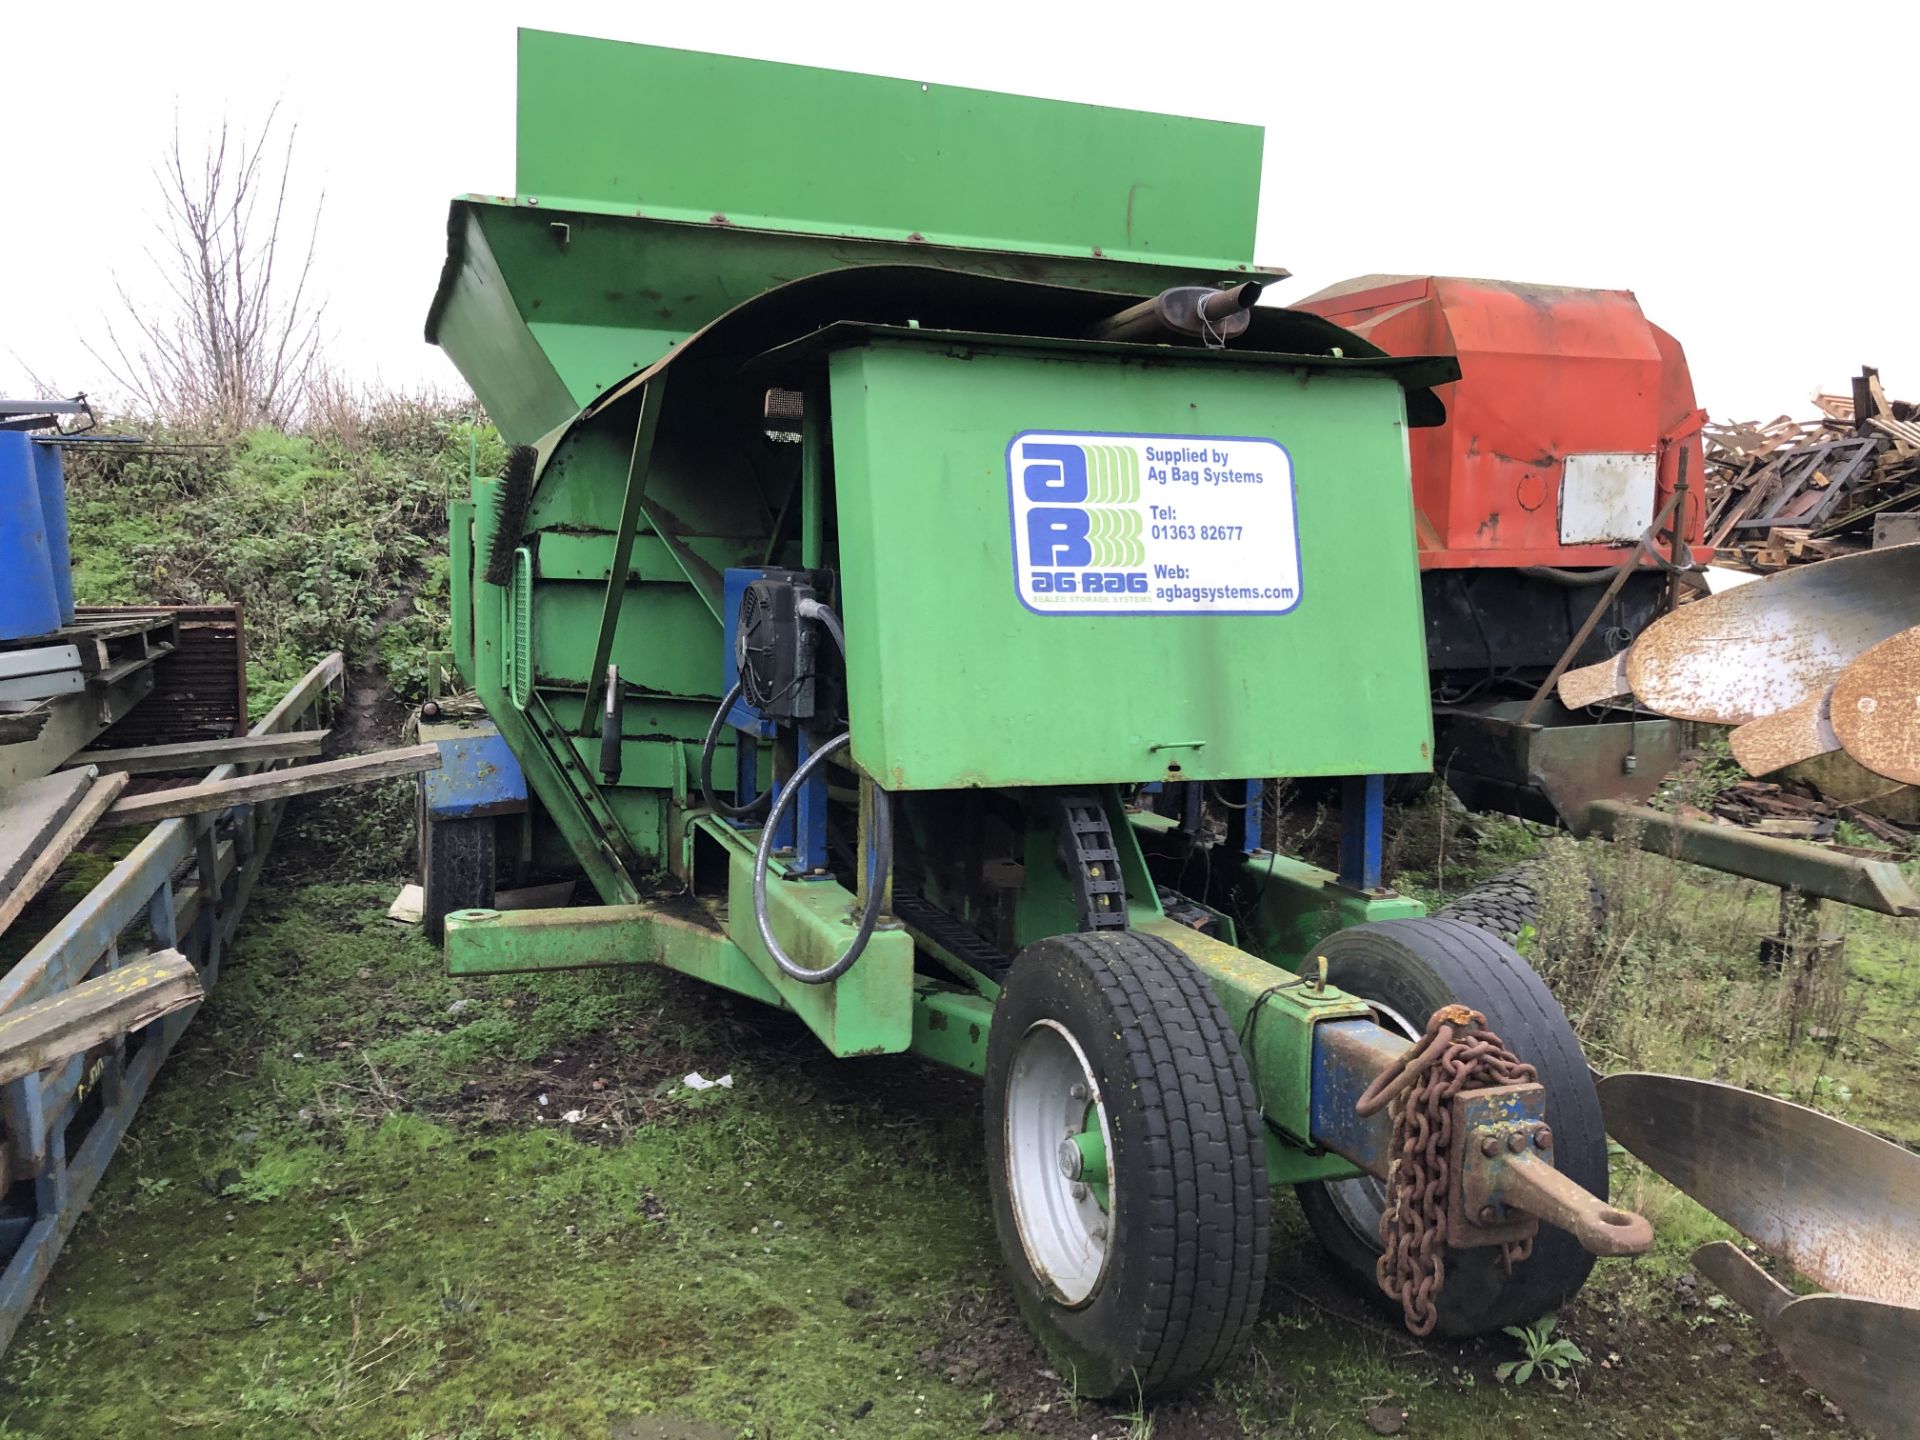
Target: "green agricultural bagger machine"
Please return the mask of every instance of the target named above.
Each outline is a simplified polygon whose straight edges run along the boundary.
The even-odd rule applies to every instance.
[[[1391,357],[1322,318],[1251,304],[1264,278],[1249,265],[1262,141],[1258,129],[528,32],[521,34],[518,196],[458,199],[429,326],[516,448],[504,473],[451,512],[456,662],[526,780],[523,794],[488,793],[509,764],[477,764],[464,797],[431,810],[432,852],[449,965],[458,975],[652,962],[793,1012],[837,1057],[913,1052],[983,1078],[991,1198],[1014,1287],[1032,1324],[1087,1394],[1165,1390],[1215,1371],[1247,1336],[1263,1293],[1271,1185],[1291,1184],[1336,1265],[1401,1306],[1415,1332],[1474,1333],[1533,1318],[1574,1293],[1598,1254],[1644,1250],[1647,1222],[1607,1205],[1607,1152],[1594,1084],[1569,1025],[1523,959],[1485,931],[1432,918],[1379,883],[1382,779],[1430,768],[1431,724],[1409,485],[1407,427],[1436,423],[1453,361]],[[1334,776],[1346,784],[1339,872],[1261,849],[1263,779]],[[518,835],[523,859],[584,874],[602,904],[539,912],[490,909],[495,833]],[[1233,817],[1224,839],[1198,822],[1202,806]]]

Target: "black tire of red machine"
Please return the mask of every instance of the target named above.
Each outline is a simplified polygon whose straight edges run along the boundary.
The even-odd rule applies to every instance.
[[[433,820],[427,813],[423,794],[416,803],[419,876],[422,889],[422,931],[437,947],[443,940],[445,915],[457,910],[492,907],[496,892],[496,820],[491,817]]]
[[[1418,1034],[1441,1006],[1459,1002],[1480,1011],[1518,1059],[1534,1065],[1547,1092],[1546,1111],[1557,1167],[1602,1200],[1608,1196],[1607,1144],[1597,1093],[1579,1041],[1544,983],[1510,946],[1483,928],[1454,919],[1426,918],[1365,924],[1335,933],[1314,953],[1327,957],[1329,982],[1392,1013],[1382,1020]],[[1585,1282],[1594,1260],[1568,1233],[1542,1223],[1530,1257],[1505,1276],[1498,1266],[1499,1247],[1447,1250],[1437,1332],[1449,1336],[1476,1335],[1531,1321],[1569,1300]],[[1377,1229],[1384,1188],[1370,1178],[1303,1184],[1295,1188],[1312,1229],[1337,1269],[1381,1305],[1399,1309],[1379,1288],[1375,1266],[1383,1247]]]
[[[1488,931],[1509,944],[1516,943],[1525,929],[1539,925],[1545,886],[1545,862],[1532,859],[1498,873],[1469,890],[1436,912],[1436,918],[1459,920]],[[1603,920],[1605,904],[1602,888],[1589,877],[1588,902],[1591,921],[1597,929]]]
[[[1025,1317],[1079,1393],[1090,1396],[1149,1395],[1175,1390],[1214,1373],[1241,1351],[1257,1319],[1267,1266],[1269,1202],[1265,1145],[1257,1097],[1229,1020],[1208,983],[1178,948],[1163,939],[1131,933],[1088,933],[1046,938],[1023,949],[995,1006],[985,1078],[987,1160],[996,1226],[1016,1294]],[[1021,1038],[1040,1021],[1051,1021],[1073,1034],[1091,1066],[1111,1134],[1110,1258],[1093,1292],[1079,1305],[1065,1305],[1036,1274],[1022,1241],[1010,1195],[1007,1111],[1009,1076]]]

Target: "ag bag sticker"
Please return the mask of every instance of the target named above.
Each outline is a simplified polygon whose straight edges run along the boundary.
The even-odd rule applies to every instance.
[[[1038,614],[1287,613],[1300,602],[1301,580],[1291,459],[1281,444],[1262,438],[1029,431],[1015,436],[1006,450],[1015,582],[1021,603]]]

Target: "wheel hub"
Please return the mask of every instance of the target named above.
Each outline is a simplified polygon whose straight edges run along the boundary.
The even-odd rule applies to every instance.
[[[1021,1039],[1010,1072],[1006,1109],[1007,1170],[1011,1203],[1021,1242],[1034,1273],[1063,1304],[1076,1307],[1089,1301],[1105,1272],[1109,1255],[1110,1137],[1097,1083],[1085,1054],[1070,1032],[1053,1020],[1036,1021]]]

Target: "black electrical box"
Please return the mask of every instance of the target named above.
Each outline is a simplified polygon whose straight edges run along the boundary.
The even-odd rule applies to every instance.
[[[736,631],[736,661],[745,702],[769,720],[798,722],[814,719],[818,700],[816,668],[820,650],[820,624],[799,614],[801,601],[816,598],[815,575],[809,571],[768,570],[742,591]]]

